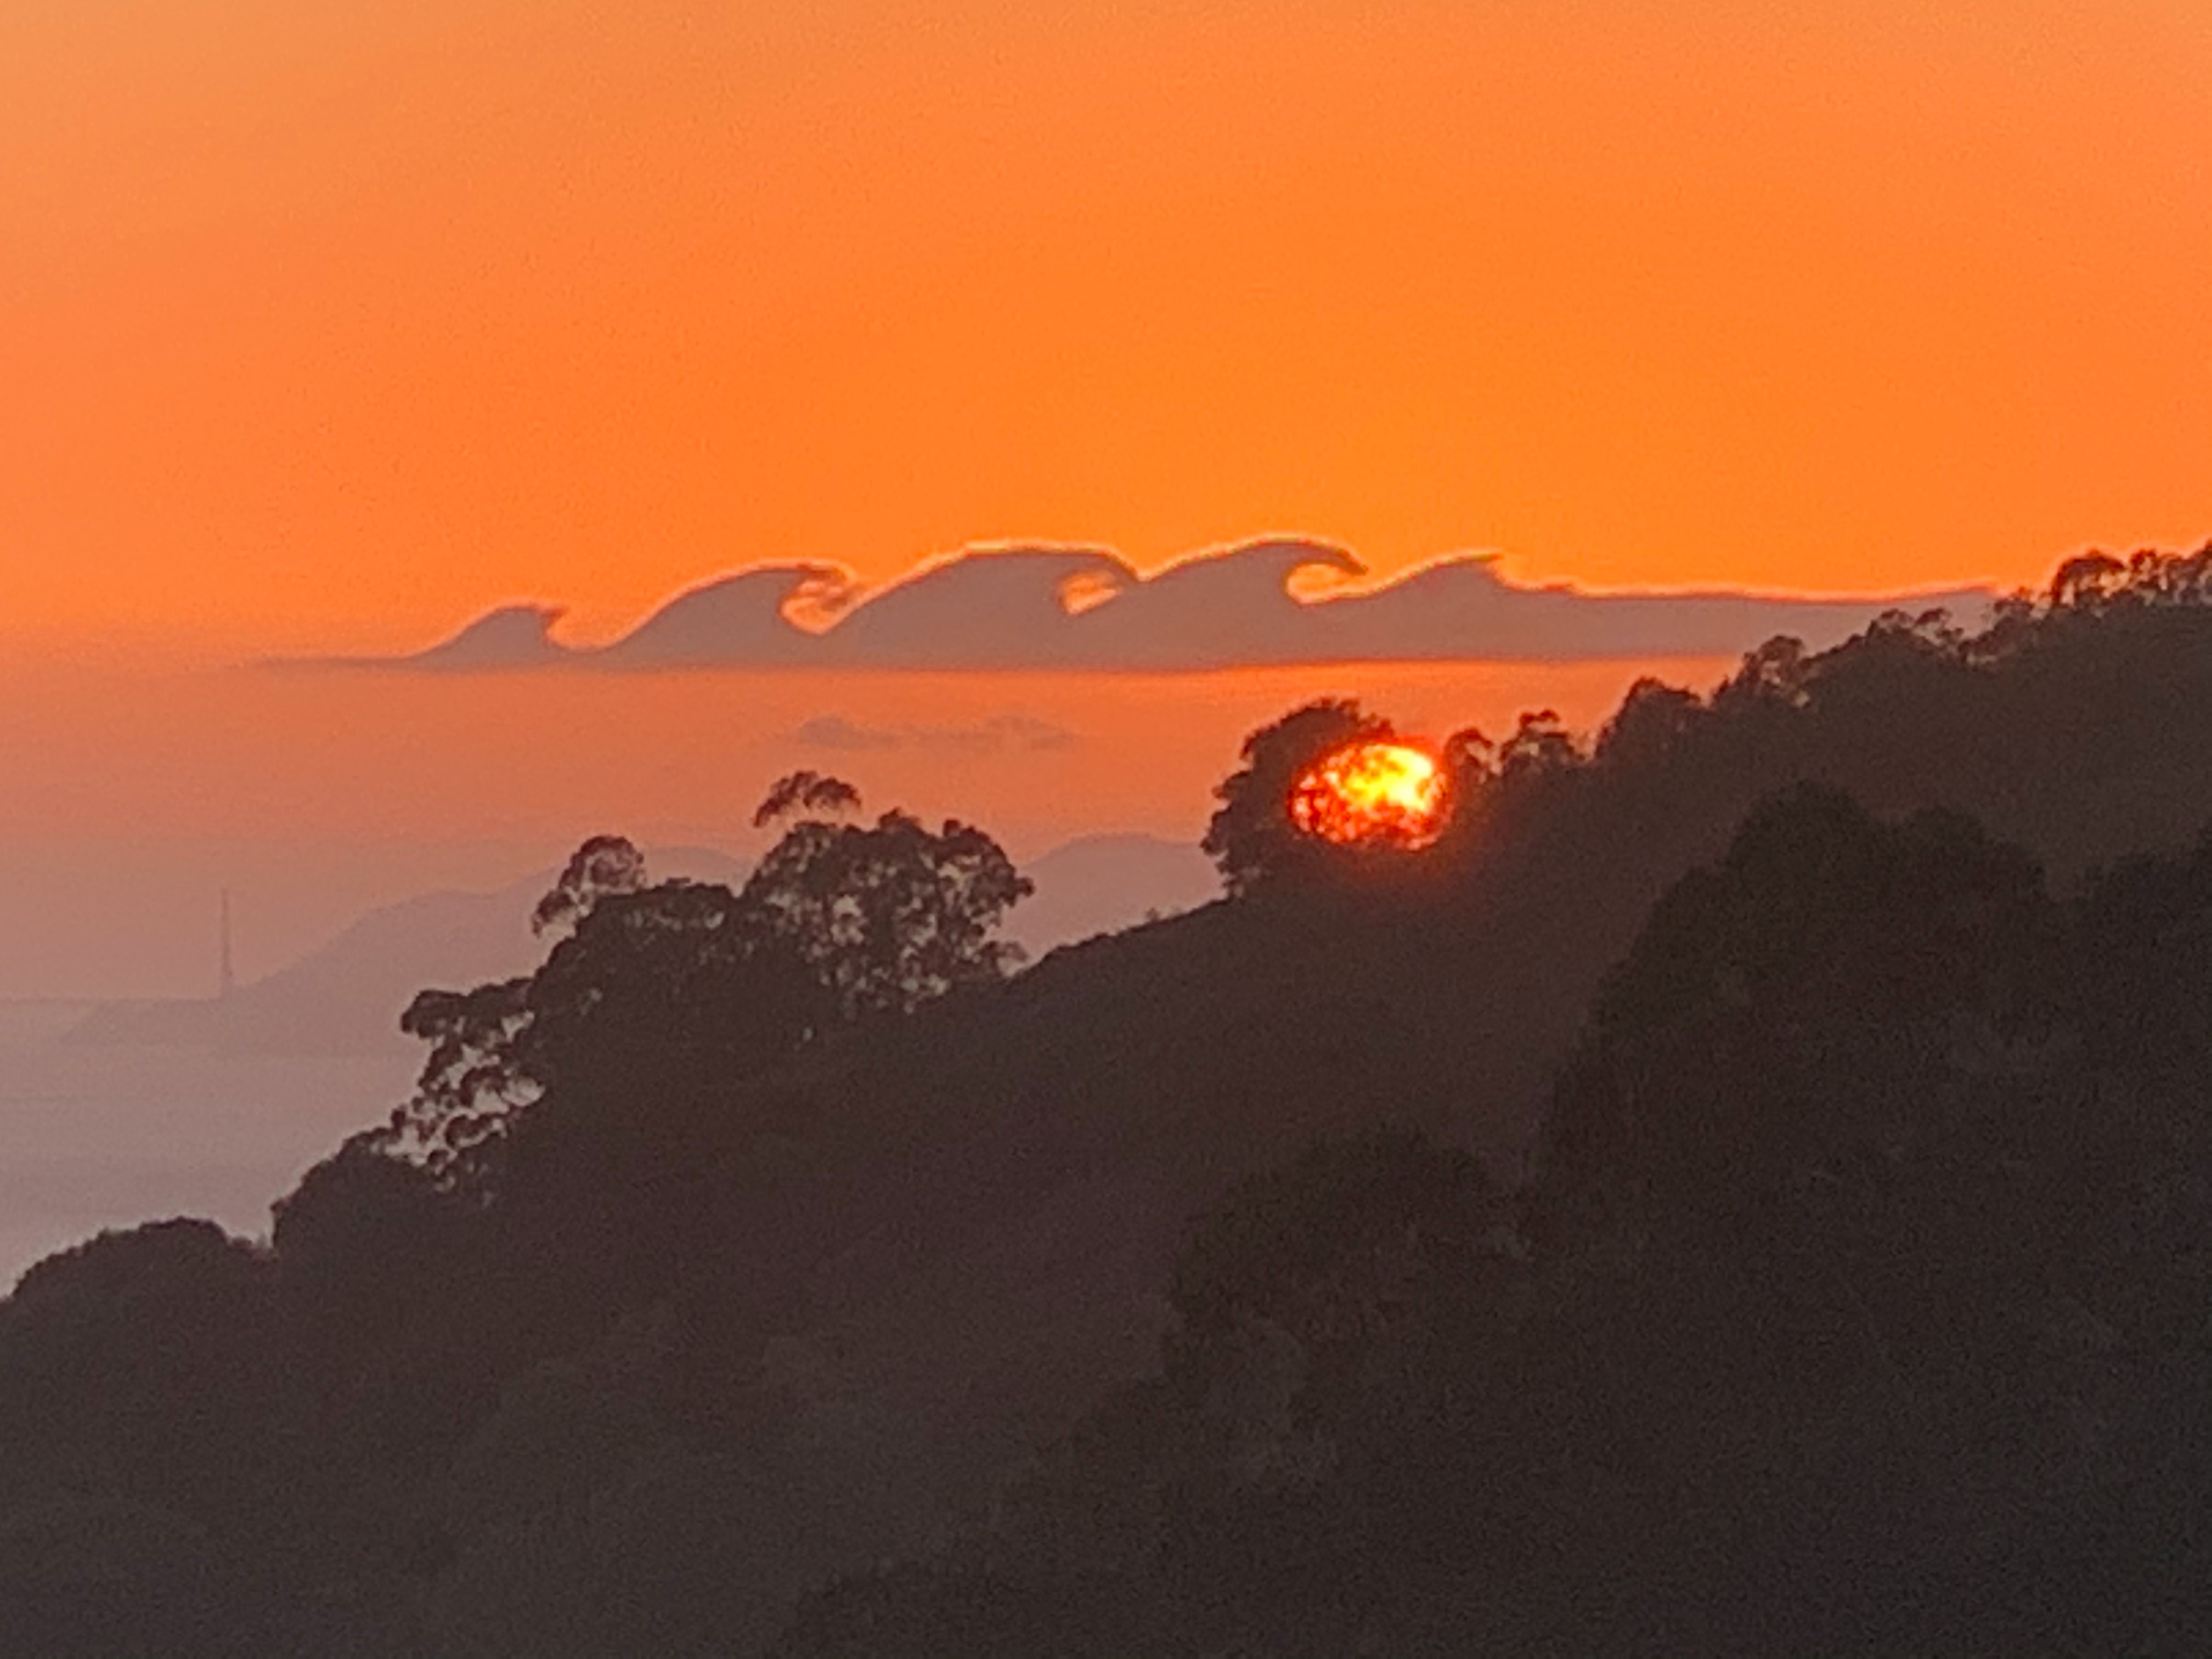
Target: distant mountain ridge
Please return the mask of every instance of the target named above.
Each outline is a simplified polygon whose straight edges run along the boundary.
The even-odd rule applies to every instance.
[[[427,988],[463,988],[526,974],[542,961],[544,947],[529,927],[532,909],[556,873],[548,869],[490,891],[434,891],[368,911],[310,954],[222,998],[125,1000],[96,1005],[67,1035],[73,1042],[201,1048],[240,1054],[366,1055],[411,1051],[416,1044],[399,1032],[398,1018],[416,992]],[[1035,957],[1067,943],[1206,902],[1218,886],[1212,866],[1197,848],[1137,833],[1082,837],[1055,848],[1024,867],[1038,890],[1012,914],[1006,936]],[[740,884],[749,871],[745,862],[709,848],[649,850],[653,875]]]

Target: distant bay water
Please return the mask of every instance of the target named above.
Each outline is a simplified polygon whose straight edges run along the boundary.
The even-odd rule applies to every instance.
[[[89,1004],[0,1002],[0,1285],[9,1285],[34,1261],[102,1231],[176,1215],[203,1215],[249,1237],[266,1233],[270,1204],[350,1132],[379,1120],[409,1088],[416,1060],[406,1054],[354,1057],[228,1055],[174,1047],[79,1044],[67,1032],[91,1010]]]

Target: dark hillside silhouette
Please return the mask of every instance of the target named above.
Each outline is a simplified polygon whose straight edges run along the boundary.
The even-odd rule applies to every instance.
[[[2191,1652],[2212,1628],[2203,1521],[2212,1501],[2212,1362],[2203,1340],[2212,1210],[2212,1121],[2202,1015],[2148,1049],[2132,1046],[2137,1012],[2101,988],[2155,975],[2174,1006],[2212,1005],[2212,960],[2166,949],[2212,923],[2212,839],[2179,860],[2134,862],[2062,902],[2028,857],[1949,813],[1884,823],[1832,792],[1802,787],[1763,805],[1719,866],[1674,888],[1605,993],[1562,1080],[1545,1157],[1517,1199],[1498,1194],[1463,1155],[1408,1136],[1368,1134],[1323,1146],[1233,1190],[1193,1229],[1170,1280],[1178,1318],[1153,1374],[1120,1390],[1037,1460],[988,1522],[925,1563],[851,1579],[809,1601],[778,1651],[790,1659],[1114,1651],[1169,1655]]]
[[[1271,779],[1382,717],[1346,704],[1294,713],[1250,741],[1212,839],[1236,898],[1064,950],[1014,975],[994,930],[1024,880],[979,830],[803,817],[745,885],[652,882],[609,840],[556,887],[544,963],[524,978],[424,993],[409,1018],[430,1048],[419,1094],[313,1172],[280,1207],[268,1249],[182,1223],[104,1238],[33,1270],[0,1317],[0,1630],[94,1631],[74,1651],[162,1651],[197,1584],[228,1653],[828,1655],[2194,1651],[2212,1437],[2203,1339],[2212,848],[2212,552],[2074,564],[1979,632],[1899,615],[1827,653],[1776,641],[1710,696],[1642,684],[1586,750],[1545,715],[1449,745],[1461,806],[1427,854],[1339,854],[1273,832]]]

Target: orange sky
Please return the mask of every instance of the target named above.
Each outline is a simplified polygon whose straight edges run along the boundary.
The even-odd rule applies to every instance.
[[[0,10],[0,620],[15,645],[369,649],[420,642],[502,599],[568,599],[575,637],[603,637],[678,586],[757,557],[831,557],[879,577],[970,539],[1032,536],[1110,543],[1142,562],[1273,528],[1339,538],[1386,570],[1461,546],[1503,547],[1518,574],[1616,585],[1723,582],[1838,590],[2035,576],[2080,544],[2189,540],[2212,531],[2212,450],[2201,428],[2212,343],[2212,11],[2199,0],[1839,0],[1058,4],[902,0],[19,0]]]
[[[1007,0],[13,0],[0,8],[0,993],[198,986],[214,886],[240,889],[242,945],[265,969],[378,897],[518,874],[595,830],[725,843],[764,781],[811,713],[939,731],[1012,714],[1055,722],[1079,741],[1021,758],[920,748],[847,766],[882,799],[974,814],[1029,850],[1086,825],[1192,833],[1243,730],[1316,690],[1365,690],[1413,725],[1492,724],[1543,702],[1595,720],[1634,667],[1257,675],[1204,683],[763,679],[298,683],[186,670],[264,653],[408,649],[505,600],[565,600],[572,640],[605,639],[678,588],[756,559],[835,559],[879,580],[969,541],[1034,537],[1111,544],[1141,564],[1273,530],[1338,539],[1386,573],[1458,548],[1499,548],[1519,578],[1844,591],[2036,579],[2083,544],[2194,543],[2212,533],[2212,9],[2201,1],[1242,0],[1039,5]]]

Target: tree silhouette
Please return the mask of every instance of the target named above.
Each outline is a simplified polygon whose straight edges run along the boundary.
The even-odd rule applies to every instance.
[[[1646,677],[1634,683],[1599,736],[1594,757],[1606,764],[1653,768],[1662,765],[1694,734],[1705,706],[1696,695]]]
[[[618,836],[600,836],[589,838],[574,854],[552,889],[540,899],[532,915],[533,933],[568,929],[601,898],[614,894],[634,893],[647,885],[646,860],[631,841]]]
[[[625,838],[602,835],[583,843],[538,908],[533,924],[564,933],[536,974],[466,991],[421,992],[402,1017],[403,1030],[430,1044],[416,1091],[373,1138],[375,1151],[420,1164],[443,1188],[488,1194],[500,1185],[516,1125],[553,1088],[568,1097],[537,1117],[543,1127],[603,1123],[616,1097],[634,1127],[655,1103],[696,1098],[702,1088],[757,1071],[839,1025],[866,1016],[906,1012],[957,987],[1000,977],[1021,958],[1018,948],[993,937],[1006,910],[1033,889],[988,833],[951,821],[936,831],[896,811],[867,827],[807,817],[790,825],[741,890],[681,879],[644,886],[644,860]],[[799,806],[836,805],[858,796],[836,780],[796,773],[770,793]],[[604,1103],[578,1118],[585,1100]]]
[[[415,1092],[395,1110],[375,1138],[379,1149],[420,1164],[444,1185],[482,1182],[514,1112],[537,1098],[544,1085],[528,1071],[517,1045],[532,1019],[530,978],[518,978],[462,991],[421,991],[401,1016],[401,1030],[429,1044]]]
[[[1547,709],[1522,714],[1514,732],[1498,750],[1498,770],[1502,780],[1516,782],[1571,769],[1583,758],[1578,747],[1554,710]]]
[[[934,833],[910,815],[891,811],[870,827],[809,820],[794,824],[757,866],[739,901],[767,936],[791,946],[827,989],[842,1018],[906,1012],[961,986],[999,978],[1020,960],[1019,948],[991,937],[1008,908],[1034,890],[995,841],[979,829],[949,820]]]
[[[2124,585],[2128,569],[2119,560],[2100,551],[2092,551],[2068,559],[2058,567],[2051,581],[2048,596],[2054,609],[2094,610]]]
[[[755,811],[751,821],[757,829],[798,812],[831,814],[859,811],[862,804],[860,792],[852,785],[835,777],[801,769],[781,777],[772,786]]]
[[[1296,829],[1287,807],[1294,786],[1305,772],[1329,753],[1353,742],[1388,738],[1393,734],[1389,721],[1365,714],[1355,700],[1326,699],[1307,704],[1247,737],[1242,747],[1243,767],[1223,781],[1213,793],[1222,804],[1212,817],[1200,846],[1219,867],[1226,890],[1234,896],[1271,884],[1309,878],[1331,866],[1328,848]]]
[[[270,1499],[276,1485],[265,1427],[285,1389],[284,1354],[275,1261],[207,1221],[176,1219],[106,1234],[41,1261],[26,1273],[0,1312],[0,1512],[33,1501],[76,1494],[119,1494],[180,1514],[236,1511]]]

